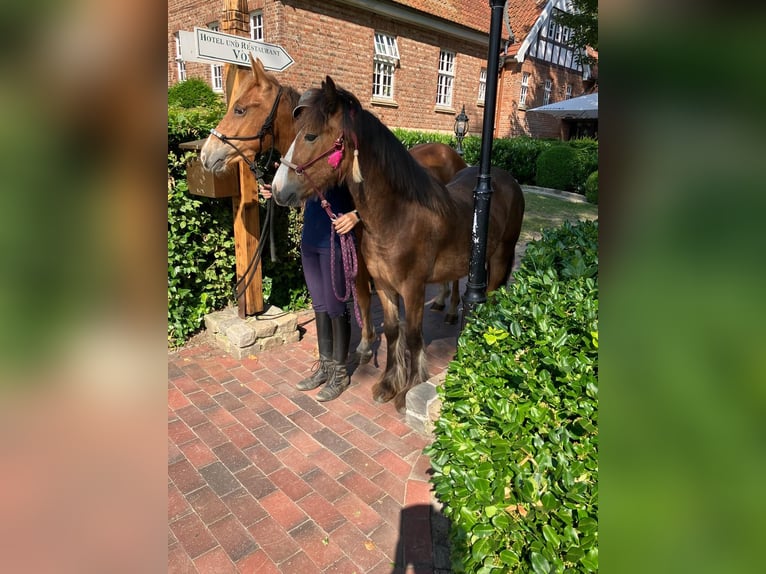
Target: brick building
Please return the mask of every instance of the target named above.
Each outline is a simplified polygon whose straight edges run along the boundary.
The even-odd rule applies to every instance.
[[[328,73],[340,85],[354,92],[364,105],[390,127],[452,133],[455,116],[464,104],[472,134],[480,134],[483,118],[490,9],[488,0],[415,0],[371,2],[367,0],[329,0],[321,3],[303,0],[247,0],[250,38],[282,46],[296,62],[278,75],[281,82],[301,90],[318,85]],[[594,88],[590,70],[577,65],[564,45],[567,31],[549,21],[556,10],[566,9],[567,0],[509,0],[508,17],[504,26],[495,129],[496,138],[527,134],[538,137],[566,137],[569,132],[561,122],[536,113],[526,117],[525,109],[582,94]],[[223,11],[223,0],[168,0],[168,86],[188,77],[202,77],[218,91],[223,90],[222,66],[181,61],[177,36],[178,30],[192,30],[195,26],[219,29]]]

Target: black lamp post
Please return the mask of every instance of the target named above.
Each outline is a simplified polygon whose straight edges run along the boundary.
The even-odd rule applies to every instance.
[[[461,157],[463,156],[462,141],[467,134],[469,129],[469,118],[465,112],[465,106],[463,105],[460,113],[455,118],[454,131],[457,141],[456,151]]]
[[[461,328],[465,326],[466,319],[478,305],[486,302],[487,275],[485,266],[488,229],[492,191],[491,182],[491,156],[495,115],[499,64],[501,29],[505,0],[489,0],[491,14],[487,68],[487,81],[480,153],[480,169],[476,188],[474,190],[474,208],[471,258],[468,279],[463,300],[463,312]]]

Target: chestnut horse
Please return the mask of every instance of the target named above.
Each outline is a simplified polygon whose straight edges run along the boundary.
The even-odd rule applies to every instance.
[[[272,146],[282,155],[286,152],[296,135],[292,113],[301,95],[290,86],[282,86],[275,76],[265,70],[260,60],[250,55],[251,70],[235,67],[230,68],[227,78],[227,90],[229,94],[229,109],[206,141],[200,153],[200,159],[204,168],[215,173],[224,171],[240,158],[250,162],[269,152]],[[459,171],[467,166],[457,151],[446,145],[437,143],[414,145],[411,152],[418,162],[431,170],[434,176],[445,184]],[[360,342],[356,351],[361,363],[370,359],[375,335],[371,317],[371,295],[369,277],[363,258],[359,257],[358,273],[356,282],[357,300],[362,321]],[[456,281],[452,288],[450,307],[444,321],[452,324],[456,321],[459,298],[458,285]],[[442,285],[441,290],[431,307],[439,311],[445,308],[444,300],[450,291],[448,285]],[[358,228],[357,237],[363,232]]]
[[[384,402],[393,399],[398,412],[405,411],[407,390],[429,378],[421,334],[426,283],[451,281],[467,275],[471,255],[473,212],[472,191],[478,180],[479,168],[465,167],[446,187],[429,175],[412,157],[394,135],[349,92],[338,88],[328,75],[321,87],[305,100],[305,108],[296,122],[297,134],[272,183],[273,196],[278,205],[295,206],[314,194],[322,195],[324,190],[342,182],[348,186],[365,227],[361,250],[378,291],[383,309],[387,351],[385,372],[372,390],[374,400]],[[508,172],[494,167],[491,172],[492,195],[486,255],[489,290],[505,285],[509,278],[524,211],[524,199],[520,186]],[[400,297],[404,300],[406,323],[400,326],[398,304]],[[326,157],[339,151],[343,154],[340,163],[329,164]]]

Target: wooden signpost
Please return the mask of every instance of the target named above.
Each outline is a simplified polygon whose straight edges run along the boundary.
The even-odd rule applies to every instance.
[[[247,165],[240,160],[237,164],[237,171],[227,179],[215,177],[211,174],[195,173],[196,168],[201,169],[201,165],[191,166],[187,169],[187,176],[194,177],[196,182],[194,189],[190,179],[189,186],[190,192],[211,197],[232,197],[237,285],[237,292],[242,293],[237,302],[239,318],[261,313],[264,309],[261,266],[260,261],[256,269],[247,270],[258,249],[260,234],[258,187],[255,177]],[[231,95],[237,91],[239,75],[237,69],[250,69],[249,56],[250,51],[263,62],[265,68],[274,71],[282,71],[294,62],[284,49],[277,45],[254,41],[244,37],[248,32],[247,0],[225,0],[221,25],[224,33],[202,28],[195,28],[194,32],[179,31],[182,59],[189,61],[225,65],[224,77],[227,102],[231,106]],[[201,149],[202,141],[185,144],[191,149]],[[237,179],[238,194],[233,187],[232,177]]]

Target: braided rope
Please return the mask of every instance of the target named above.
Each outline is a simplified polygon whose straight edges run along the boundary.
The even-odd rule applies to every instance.
[[[352,295],[354,303],[354,311],[358,326],[362,328],[362,321],[358,301],[356,286],[356,278],[358,270],[358,263],[354,238],[353,233],[348,233],[340,236],[341,261],[343,265],[345,280],[345,291],[343,296],[338,294],[338,289],[336,285],[336,255],[335,237],[336,232],[333,226],[331,226],[330,248],[331,250],[331,278],[333,290],[336,298],[340,301],[346,302]]]

